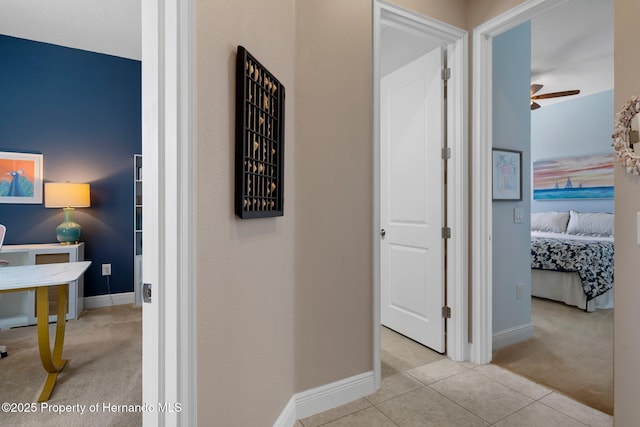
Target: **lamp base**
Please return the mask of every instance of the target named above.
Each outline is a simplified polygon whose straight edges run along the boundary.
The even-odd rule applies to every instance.
[[[74,222],[73,211],[74,213],[74,208],[66,207],[68,208],[63,208],[64,214],[64,222],[59,225],[56,229],[56,236],[58,241],[62,244],[73,244],[78,243],[80,238],[82,229],[80,225]]]

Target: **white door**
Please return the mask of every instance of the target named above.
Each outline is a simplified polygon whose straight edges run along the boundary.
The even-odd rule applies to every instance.
[[[381,272],[381,323],[386,326],[439,352],[444,352],[444,320],[441,315],[444,302],[444,256],[442,235],[444,196],[442,148],[444,144],[444,92],[442,76],[443,62],[443,50],[439,47],[381,79],[380,95],[381,203]]]

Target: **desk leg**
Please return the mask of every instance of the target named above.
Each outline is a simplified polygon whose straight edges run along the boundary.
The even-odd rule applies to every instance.
[[[54,388],[58,374],[65,366],[68,360],[63,360],[62,355],[64,340],[66,321],[66,313],[68,284],[58,285],[58,307],[56,323],[56,334],[54,344],[53,355],[51,351],[49,336],[49,312],[48,287],[38,287],[36,290],[36,299],[38,342],[40,355],[43,367],[48,372],[48,376],[39,398],[37,402],[43,402],[48,400]]]

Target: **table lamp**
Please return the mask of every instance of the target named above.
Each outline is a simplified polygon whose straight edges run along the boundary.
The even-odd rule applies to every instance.
[[[56,232],[57,240],[62,244],[72,244],[78,242],[81,234],[81,226],[74,221],[74,208],[79,207],[90,207],[90,185],[86,183],[52,183],[45,183],[45,208],[63,208],[64,216],[64,222],[56,228]]]

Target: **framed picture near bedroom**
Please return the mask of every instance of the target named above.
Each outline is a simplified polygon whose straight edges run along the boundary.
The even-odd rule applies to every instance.
[[[582,156],[555,158],[533,162],[533,200],[607,199],[614,199],[614,153],[604,153]]]
[[[493,149],[492,154],[492,199],[495,201],[517,201],[522,200],[522,151],[503,149]]]

